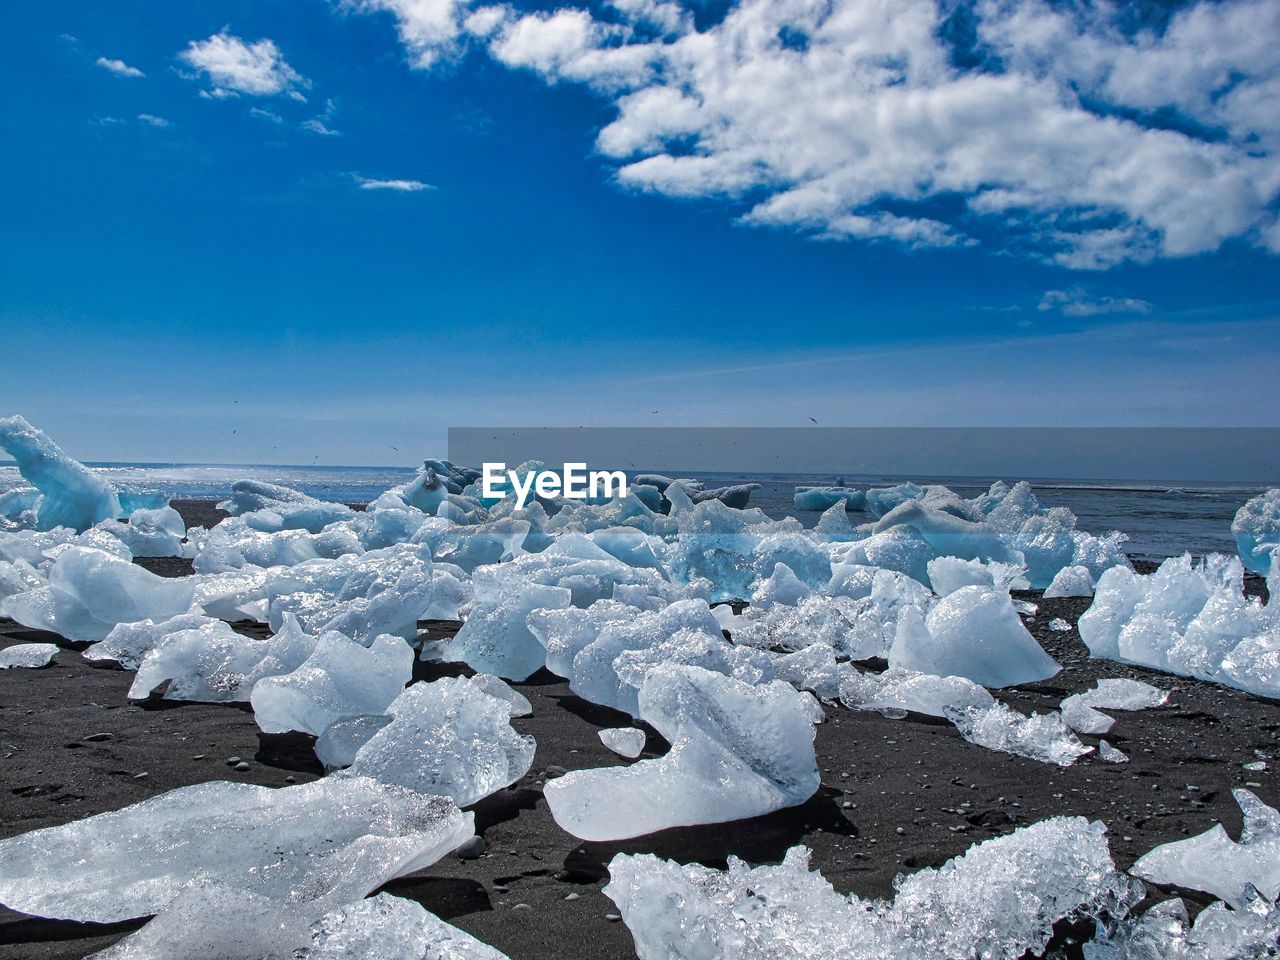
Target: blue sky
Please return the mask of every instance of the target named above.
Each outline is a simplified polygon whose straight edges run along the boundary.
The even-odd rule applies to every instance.
[[[1275,121],[1249,112],[1248,82],[1274,80],[1278,63],[1239,50],[1237,22],[1146,25],[1168,41],[1161,64],[1128,63],[1130,36],[1076,23],[1069,69],[1036,56],[1011,21],[984,27],[1000,66],[936,66],[920,40],[905,59],[914,66],[882,88],[933,96],[928,133],[892,124],[865,144],[770,97],[787,78],[741,93],[765,61],[735,64],[730,85],[665,52],[662,67],[600,66],[600,59],[714,34],[725,11],[688,13],[653,0],[559,14],[446,0],[378,0],[344,5],[315,1],[7,5],[3,14],[0,119],[0,331],[5,345],[0,412],[25,414],[82,459],[407,464],[441,449],[447,426],[486,423],[576,425],[879,425],[1280,425],[1280,283],[1277,268]],[[957,99],[975,72],[1035,92],[1076,70],[1095,76],[1103,59],[1110,73],[1078,134],[1079,109],[1048,132]],[[1244,82],[1203,102],[1180,35],[1196,28],[1218,43]],[[786,42],[828,77],[819,56],[847,53],[872,27],[836,36],[799,0],[785,0],[802,32]],[[692,128],[668,100],[659,119],[639,104],[683,68],[702,113]],[[851,73],[837,120],[855,128],[867,95]],[[1225,2],[1246,27],[1267,28],[1267,6]],[[1154,104],[1137,80],[1159,72],[1173,104]],[[928,171],[899,179],[901,167],[932,151]],[[259,60],[228,69],[225,57],[251,47]],[[1032,157],[1034,170],[1010,167],[1011,155]],[[1109,182],[1140,166],[1122,190]],[[1044,23],[1053,8],[1027,6]]]

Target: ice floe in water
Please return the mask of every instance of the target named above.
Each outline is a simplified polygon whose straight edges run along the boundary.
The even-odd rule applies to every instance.
[[[428,866],[472,836],[472,819],[447,798],[426,796],[368,779],[327,777],[312,783],[276,789],[247,784],[215,781],[177,789],[122,809],[0,840],[0,904],[36,916],[106,923],[155,914],[166,909],[192,881],[216,882],[285,904],[301,904],[339,889],[347,901],[361,897],[391,879]]]
[[[821,487],[801,486],[795,488],[793,501],[795,510],[806,511],[825,511],[836,505],[842,505],[843,509],[850,511],[864,510],[866,506],[866,496],[864,492],[853,488],[838,486]]]
[[[511,726],[511,702],[488,692],[484,681],[478,684],[465,678],[445,677],[430,683],[416,683],[404,690],[385,711],[392,719],[359,748],[349,769],[342,775],[363,776],[407,787],[420,793],[449,796],[460,806],[468,806],[523,777],[531,766],[535,748],[534,738],[517,733]]]
[[[249,697],[258,727],[269,734],[295,730],[319,736],[332,723],[341,717],[381,713],[401,694],[412,675],[414,653],[404,640],[390,635],[378,636],[367,648],[335,631],[327,631],[317,639],[309,656],[293,670],[262,677],[253,685]]]
[[[1141,575],[1125,568],[1112,568],[1099,579],[1092,606],[1079,618],[1078,631],[1094,657],[1117,660],[1222,683],[1264,696],[1280,698],[1280,604],[1264,604],[1243,594],[1243,569],[1239,559],[1215,553],[1196,563],[1187,555],[1165,560],[1154,574]]]
[[[1061,668],[1036,642],[1017,616],[1007,591],[967,585],[942,598],[923,619],[912,611],[906,611],[898,624],[897,633],[888,657],[891,666],[942,676],[961,676],[987,687],[1001,687],[1038,681],[1054,676]]]
[[[755,816],[805,802],[820,786],[813,745],[814,728],[802,695],[781,681],[755,686],[698,667],[662,665],[650,672],[639,694],[639,714],[673,745],[665,756],[625,766],[573,771],[546,784],[545,795],[556,822],[569,833],[586,840],[612,840],[641,835],[674,826],[722,822]]]
[[[982,957],[991,960],[1014,960],[1027,952],[1039,954],[1051,939],[1055,922],[1123,912],[1139,896],[1112,863],[1103,825],[1076,816],[1043,821],[976,845],[941,867],[898,877],[893,901],[870,901],[837,893],[822,875],[809,869],[809,850],[793,846],[780,865],[751,868],[731,855],[726,872],[695,864],[685,866],[647,854],[617,854],[609,864],[610,882],[603,890],[616,904],[633,937],[640,960],[679,957],[683,960],[770,960],[787,956],[829,960],[934,960],[941,957]]]
[[[53,643],[23,643],[0,649],[0,669],[19,668],[39,668],[44,667],[51,663],[59,648]]]
[[[1233,841],[1220,823],[1198,836],[1157,846],[1138,860],[1130,871],[1136,876],[1156,883],[1173,885],[1208,892],[1236,908],[1245,904],[1246,888],[1250,885],[1273,903],[1280,894],[1280,812],[1266,805],[1247,789],[1238,788],[1232,791],[1244,817],[1240,842]]]
[[[1231,528],[1237,543],[1239,553],[1246,567],[1255,573],[1266,576],[1270,573],[1274,559],[1280,552],[1280,488],[1273,488],[1245,503],[1235,515]]]
[[[38,530],[50,530],[56,527],[68,527],[82,532],[100,521],[120,517],[123,511],[114,485],[71,458],[46,435],[20,416],[0,418],[0,446],[16,461],[20,474],[40,492],[32,502]]]

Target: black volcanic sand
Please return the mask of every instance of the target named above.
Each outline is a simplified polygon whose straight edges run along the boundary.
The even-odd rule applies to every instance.
[[[940,864],[978,842],[1053,815],[1076,814],[1105,821],[1121,869],[1157,844],[1202,832],[1219,820],[1238,838],[1241,818],[1229,790],[1248,785],[1266,803],[1280,807],[1274,770],[1246,771],[1242,764],[1280,753],[1280,705],[1223,687],[1090,658],[1073,627],[1090,601],[1021,595],[1040,607],[1026,624],[1064,669],[1049,681],[1000,692],[1000,698],[1023,711],[1045,711],[1104,677],[1134,677],[1174,691],[1167,706],[1145,712],[1113,712],[1117,722],[1106,739],[1132,758],[1119,766],[1088,756],[1066,769],[994,752],[965,742],[948,723],[914,715],[900,721],[831,706],[815,740],[823,787],[805,805],[748,821],[677,829],[618,843],[582,843],[556,827],[541,793],[542,783],[566,770],[625,763],[599,743],[598,730],[630,722],[623,714],[583,701],[545,670],[517,686],[533,703],[533,716],[514,720],[514,727],[538,740],[531,774],[471,808],[488,852],[477,860],[446,859],[384,889],[412,899],[515,958],[633,958],[632,938],[602,891],[609,861],[617,852],[643,852],[722,868],[731,853],[753,864],[778,861],[792,844],[812,847],[812,862],[838,890],[866,897],[892,896],[894,875]],[[0,837],[114,810],[180,786],[220,778],[280,787],[320,776],[308,735],[261,735],[247,707],[159,702],[130,706],[125,696],[133,674],[88,664],[61,638],[0,621],[0,646],[48,639],[64,647],[48,669],[0,671]],[[141,925],[141,921],[105,926],[32,918],[0,908],[0,958],[83,958]],[[466,671],[459,665],[419,665],[417,680]],[[667,745],[651,730],[644,758],[661,755]],[[147,560],[145,566],[179,576],[180,563]],[[458,624],[424,623],[429,636],[449,635]],[[250,770],[237,774],[225,761],[234,756],[250,761]],[[1203,894],[1176,891],[1195,906],[1209,902]],[[1073,624],[1068,633],[1048,629],[1057,616]]]

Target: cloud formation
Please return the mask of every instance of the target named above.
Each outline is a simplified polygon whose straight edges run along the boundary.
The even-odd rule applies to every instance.
[[[435,189],[432,185],[413,179],[379,179],[365,177],[357,174],[352,177],[361,190],[380,190],[400,192],[417,192]]]
[[[170,121],[162,117],[146,113],[141,113],[136,117],[140,122],[158,128],[164,128],[170,126]]]
[[[96,65],[120,77],[135,78],[145,77],[144,71],[129,65],[120,59],[112,59],[100,56],[95,61]]]
[[[617,0],[598,15],[576,7],[530,13],[460,0],[352,0],[354,10],[390,13],[411,65],[424,69],[473,45],[508,67],[532,71],[550,83],[581,82],[612,103],[617,115],[598,135],[597,150],[614,163],[620,185],[675,197],[723,198],[743,205],[745,223],[797,229],[822,237],[885,240],[916,248],[981,243],[1077,269],[1211,252],[1232,238],[1279,253],[1280,143],[1280,5],[1271,0],[1203,0],[1143,20],[1142,7],[1101,0],[1088,5],[1022,0],[741,0],[713,25],[696,26],[692,10],[670,0]]]
[[[301,91],[309,88],[310,82],[288,64],[274,41],[264,38],[251,44],[225,30],[204,40],[191,42],[178,56],[182,61],[209,80],[211,88],[201,94],[217,100],[243,94],[254,96],[287,95],[298,100],[306,100]]]
[[[1076,317],[1084,317],[1105,314],[1144,314],[1152,312],[1153,305],[1147,301],[1135,298],[1117,298],[1106,296],[1099,297],[1090,295],[1083,287],[1075,286],[1068,290],[1049,290],[1044,293],[1038,306],[1038,310],[1043,312],[1056,311],[1065,316]]]

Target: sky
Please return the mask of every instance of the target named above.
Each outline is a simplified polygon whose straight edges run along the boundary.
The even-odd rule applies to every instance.
[[[442,452],[449,426],[915,426],[1280,426],[1280,111],[1280,4],[1265,0],[1073,5],[1032,0],[697,0],[620,0],[615,5],[494,4],[484,0],[231,0],[175,4],[68,2],[6,5],[0,15],[0,343],[0,415],[22,413],[82,460],[409,465]]]

